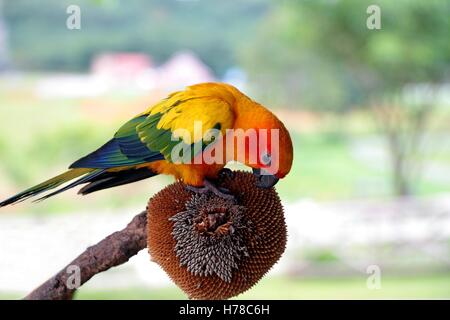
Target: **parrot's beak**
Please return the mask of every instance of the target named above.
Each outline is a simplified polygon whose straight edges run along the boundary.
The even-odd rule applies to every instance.
[[[255,184],[257,187],[267,189],[272,187],[278,182],[279,178],[265,171],[264,169],[254,168],[253,173],[257,180]]]

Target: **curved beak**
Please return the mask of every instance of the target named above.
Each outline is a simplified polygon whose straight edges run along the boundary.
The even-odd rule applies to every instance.
[[[255,184],[257,187],[267,189],[272,187],[278,182],[279,178],[267,172],[263,169],[253,169],[253,173],[257,180]]]

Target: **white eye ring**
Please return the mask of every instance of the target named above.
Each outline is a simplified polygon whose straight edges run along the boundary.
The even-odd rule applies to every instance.
[[[266,152],[262,154],[261,159],[262,164],[266,165],[270,165],[271,163],[271,155],[268,153]]]

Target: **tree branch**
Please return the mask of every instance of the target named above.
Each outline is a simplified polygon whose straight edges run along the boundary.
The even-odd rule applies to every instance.
[[[26,300],[63,300],[72,299],[77,288],[86,282],[95,275],[99,273],[126,262],[141,250],[147,247],[147,234],[146,230],[147,224],[146,210],[133,218],[127,227],[110,235],[95,245],[91,246],[68,265],[54,276],[48,280],[25,297]]]

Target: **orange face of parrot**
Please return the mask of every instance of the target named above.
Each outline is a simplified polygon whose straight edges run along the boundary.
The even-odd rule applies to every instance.
[[[246,155],[243,161],[239,161],[239,150],[237,160],[252,168],[257,180],[256,186],[263,188],[269,188],[273,186],[290,172],[293,160],[293,147],[290,135],[283,123],[273,114],[269,110],[252,101],[244,108],[249,112],[242,115],[245,120],[237,119],[237,125],[245,130],[245,153]],[[244,139],[239,137],[236,139],[238,146]]]
[[[289,173],[292,166],[293,158],[293,148],[291,139],[289,133],[281,122],[277,121],[274,126],[267,128],[267,140],[266,138],[266,130],[263,131],[258,140],[260,146],[258,149],[258,153],[260,161],[255,165],[251,165],[253,172],[257,179],[256,186],[263,188],[269,188],[275,185],[278,181],[278,180],[283,178]],[[265,143],[267,147],[264,147]]]

